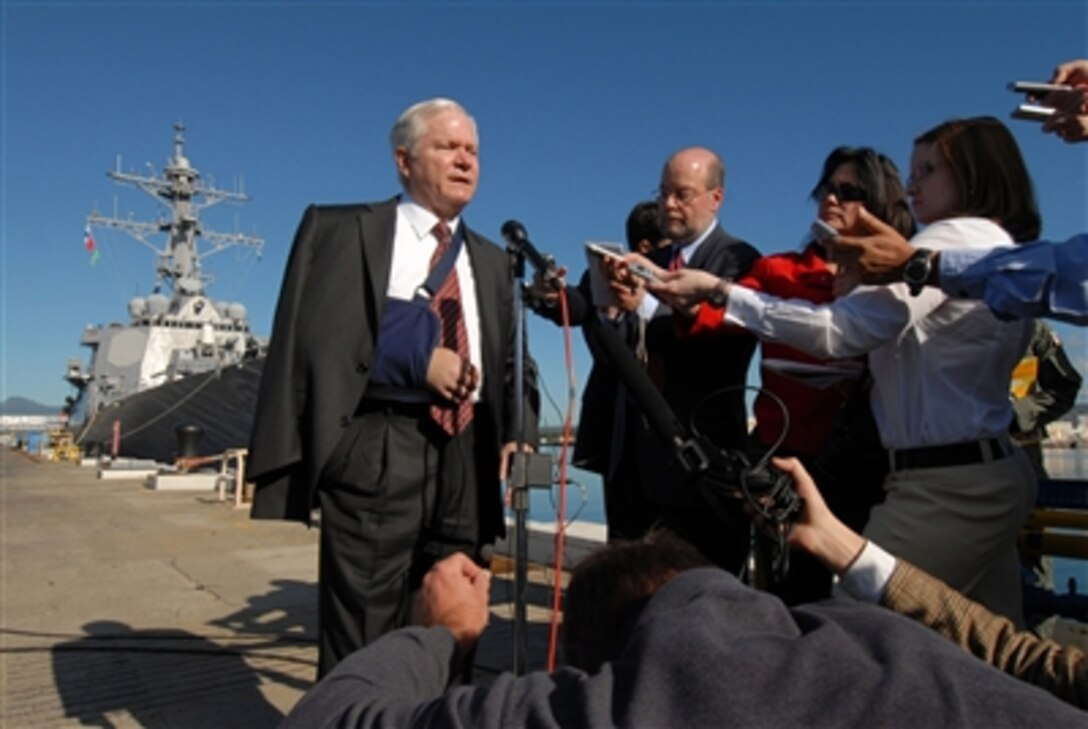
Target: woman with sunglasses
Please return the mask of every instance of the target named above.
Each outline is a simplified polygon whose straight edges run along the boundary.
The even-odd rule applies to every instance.
[[[883,445],[889,449],[890,471],[884,482],[886,500],[872,510],[865,535],[993,610],[1022,624],[1022,597],[1015,539],[1035,499],[1036,482],[1028,461],[1006,434],[1013,415],[1008,395],[1011,372],[1031,337],[1031,321],[999,321],[983,303],[955,300],[923,284],[929,273],[907,267],[906,281],[886,287],[861,287],[827,305],[780,299],[693,271],[663,272],[654,292],[683,307],[705,299],[722,305],[724,321],[822,358],[842,358],[868,353],[873,382],[871,405]],[[927,227],[911,240],[919,252],[916,268],[924,268],[933,250],[989,247],[1037,239],[1041,225],[1031,181],[1014,138],[1003,124],[990,116],[943,123],[915,139],[908,190],[916,219]]]
[[[798,457],[820,481],[823,492],[836,516],[860,532],[873,505],[884,498],[879,485],[887,470],[887,456],[872,432],[868,401],[868,376],[864,374],[864,357],[852,357],[845,361],[828,361],[779,342],[764,339],[761,343],[761,389],[754,402],[753,447],[764,452],[774,447],[777,455]],[[820,220],[841,236],[859,233],[858,216],[863,207],[908,238],[916,232],[899,172],[891,159],[871,148],[840,147],[832,151],[824,161],[819,179],[810,193]],[[836,298],[836,264],[830,260],[825,246],[826,233],[813,229],[802,250],[763,256],[737,284],[787,300],[795,298],[823,305]],[[833,575],[806,554],[793,555],[788,577],[770,588],[790,605],[829,597]],[[692,319],[677,315],[677,326],[691,336],[714,335],[727,328],[720,309],[704,302]]]

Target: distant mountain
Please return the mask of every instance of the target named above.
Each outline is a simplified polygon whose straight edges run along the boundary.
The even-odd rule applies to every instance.
[[[62,410],[61,406],[44,405],[28,398],[18,397],[10,397],[0,402],[0,415],[57,415]]]

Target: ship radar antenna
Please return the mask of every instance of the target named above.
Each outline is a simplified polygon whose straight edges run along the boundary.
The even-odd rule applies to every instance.
[[[154,198],[164,207],[164,215],[156,223],[105,217],[95,211],[88,216],[86,224],[122,230],[157,254],[156,278],[170,287],[175,296],[201,296],[211,277],[203,272],[201,265],[204,258],[232,247],[241,246],[254,250],[259,258],[264,242],[261,238],[240,233],[222,233],[206,229],[200,223],[199,214],[201,210],[224,201],[239,203],[249,202],[245,193],[217,189],[213,183],[204,184],[198,171],[184,155],[184,123],[179,121],[173,125],[174,153],[161,175],[156,175],[152,165],[147,175],[123,172],[119,168],[106,174],[116,182],[135,185]],[[152,236],[165,233],[167,237],[166,245],[161,248],[151,241]],[[198,246],[198,241],[205,243],[202,251]]]

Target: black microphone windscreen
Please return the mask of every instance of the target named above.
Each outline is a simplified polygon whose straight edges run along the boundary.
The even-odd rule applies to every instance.
[[[525,227],[519,222],[515,220],[508,220],[501,226],[501,233],[509,242],[517,244],[525,242],[528,237]]]

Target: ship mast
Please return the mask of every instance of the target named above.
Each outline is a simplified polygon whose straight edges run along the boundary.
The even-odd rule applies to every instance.
[[[235,246],[244,246],[255,250],[259,257],[264,243],[263,239],[241,233],[222,233],[203,229],[199,220],[199,211],[223,201],[243,203],[250,200],[243,192],[222,190],[201,183],[199,174],[184,155],[184,125],[178,122],[174,127],[174,152],[161,176],[142,176],[121,171],[119,161],[116,169],[106,174],[117,182],[136,185],[166,207],[169,218],[161,217],[156,223],[102,216],[96,209],[88,216],[86,224],[121,230],[154,251],[158,256],[156,271],[158,289],[165,285],[177,296],[201,296],[212,277],[202,272],[201,261],[208,256]],[[159,249],[148,237],[160,233],[167,233],[166,246]],[[198,250],[198,237],[210,246],[203,251]]]

